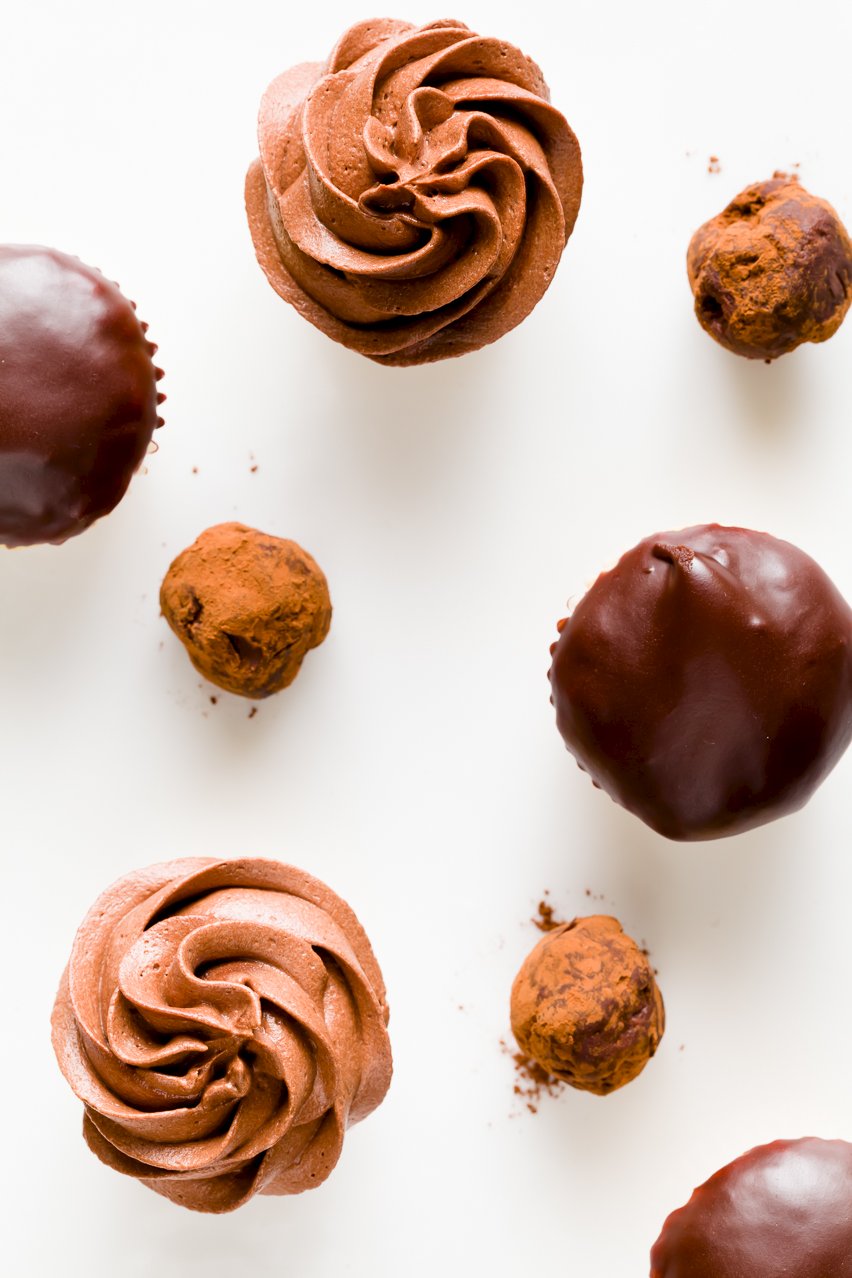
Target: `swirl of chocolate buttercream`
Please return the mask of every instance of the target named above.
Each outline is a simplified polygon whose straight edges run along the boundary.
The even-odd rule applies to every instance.
[[[260,157],[249,169],[245,191],[249,222],[259,262],[276,291],[329,337],[383,364],[416,364],[467,353],[495,340],[524,320],[548,288],[578,213],[582,189],[581,149],[566,119],[549,103],[549,91],[538,66],[509,43],[476,35],[460,22],[445,20],[419,28],[403,22],[376,19],[356,25],[343,35],[327,64],[301,64],[274,80],[263,98],[259,120]]]
[[[96,1156],[114,1169],[136,1178],[178,1204],[200,1211],[225,1213],[240,1206],[255,1193],[290,1194],[318,1186],[336,1166],[346,1128],[376,1109],[390,1085],[391,1062],[384,983],[367,937],[350,908],[325,885],[301,871],[268,859],[213,860],[194,858],[151,866],[119,880],[96,901],[78,932],[53,1012],[53,1043],[61,1069],[85,1107],[84,1136]]]

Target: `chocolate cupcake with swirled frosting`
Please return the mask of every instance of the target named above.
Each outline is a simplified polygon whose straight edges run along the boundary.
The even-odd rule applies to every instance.
[[[579,144],[563,115],[552,104],[540,68],[510,43],[480,36],[452,19],[417,27],[399,21],[374,19],[354,26],[343,35],[326,64],[302,64],[277,77],[263,97],[259,120],[260,157],[249,169],[246,187],[247,214],[258,260],[275,290],[315,326],[340,343],[384,364],[412,365],[460,355],[493,342],[525,319],[548,288],[576,219],[583,187]]]
[[[339,1160],[346,1128],[374,1111],[386,1094],[392,1073],[383,978],[366,935],[351,909],[325,885],[302,871],[267,859],[213,860],[195,858],[156,865],[124,877],[99,897],[79,929],[53,1012],[53,1043],[62,1072],[85,1106],[84,1137],[101,1161],[184,1206],[203,1212],[231,1212],[257,1193],[287,1195],[318,1186]]]

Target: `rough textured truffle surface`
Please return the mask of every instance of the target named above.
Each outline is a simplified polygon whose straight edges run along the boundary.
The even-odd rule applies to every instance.
[[[852,738],[852,611],[822,569],[801,549],[767,534],[740,528],[703,525],[647,537],[598,578],[559,629],[550,675],[557,725],[567,747],[597,786],[664,836],[683,840],[708,839],[741,832],[801,808],[836,764]]]
[[[549,287],[578,214],[583,183],[579,144],[564,117],[552,104],[539,66],[508,42],[476,34],[459,21],[443,20],[420,27],[389,19],[371,19],[344,32],[326,63],[302,64],[283,73],[268,87],[259,112],[259,157],[247,175],[246,206],[257,258],[271,284],[299,313],[334,340],[382,364],[411,365],[460,355],[492,342],[523,321]]]
[[[651,1254],[651,1278],[783,1278],[848,1278],[852,1273],[852,1143],[809,1138],[793,1141],[779,1141],[754,1149],[725,1167],[694,1192],[689,1202],[668,1218]]]
[[[312,557],[292,541],[277,538],[238,523],[226,523],[209,528],[171,564],[162,585],[160,599],[163,615],[184,645],[195,667],[203,676],[227,691],[253,698],[263,698],[288,686],[296,676],[306,653],[324,641],[331,622],[331,606],[326,578]]]
[[[1,245],[0,250],[0,545],[17,546],[63,541],[85,529],[116,506],[145,455],[159,420],[157,381],[163,374],[152,362],[156,347],[146,339],[147,325],[139,321],[133,304],[102,273],[55,249],[26,245]]]
[[[516,1039],[523,1052],[551,1074],[581,1090],[606,1095],[634,1079],[653,1056],[662,1036],[665,1022],[663,1001],[647,956],[611,916],[592,916],[567,923],[547,933],[529,954],[513,984],[511,999],[511,1024]]]
[[[747,187],[723,211],[696,231],[689,246],[687,264],[697,318],[706,331],[726,348],[740,355],[770,361],[806,342],[822,342],[836,333],[852,301],[852,242],[834,209],[825,201],[810,194],[793,178],[779,176]]]

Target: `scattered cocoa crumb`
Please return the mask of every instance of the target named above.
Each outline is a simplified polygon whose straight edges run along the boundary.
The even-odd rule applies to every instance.
[[[710,155],[708,163],[707,172],[711,174],[716,174],[721,172],[721,164],[718,157],[714,155]]]
[[[563,921],[556,916],[554,908],[546,899],[542,899],[538,905],[538,913],[531,920],[538,930],[545,932],[549,932],[557,928],[562,925]],[[545,889],[544,898],[549,895],[549,891]]]
[[[685,1044],[681,1044],[679,1047],[679,1050],[682,1051],[684,1050]]]
[[[501,1038],[500,1047],[504,1053],[511,1056],[516,1072],[516,1080],[513,1086],[513,1095],[523,1102],[525,1108],[531,1113],[536,1114],[543,1096],[558,1096],[563,1085],[561,1081],[550,1074],[534,1061],[509,1047],[505,1040]]]
[[[258,712],[258,706],[253,706],[250,710],[247,717],[250,719],[254,718]]]
[[[218,701],[218,700],[217,696],[211,695],[209,699],[212,705],[216,705]]]
[[[256,473],[258,470],[258,466],[259,465],[255,464],[250,467],[250,473]]]
[[[197,466],[193,466],[192,469],[192,474],[196,475],[199,473],[199,469]]]
[[[519,1053],[513,1053],[513,1060],[516,1071],[516,1081],[513,1088],[513,1094],[522,1100],[527,1110],[533,1114],[537,1113],[543,1096],[557,1096],[561,1089],[562,1083],[534,1061]]]
[[[551,931],[559,925],[554,921],[554,911],[552,906],[551,906],[543,900],[538,904],[538,915],[533,917],[531,921],[540,931],[545,932]]]

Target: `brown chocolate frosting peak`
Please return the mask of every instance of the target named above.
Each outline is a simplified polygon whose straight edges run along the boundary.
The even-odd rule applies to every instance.
[[[123,878],[98,898],[78,932],[53,1013],[53,1043],[61,1069],[86,1108],[83,1133],[92,1150],[110,1167],[136,1178],[180,1205],[206,1212],[232,1211],[255,1193],[291,1194],[320,1185],[336,1165],[346,1128],[376,1109],[390,1085],[391,1062],[384,983],[367,937],[350,908],[327,887],[304,872],[268,859],[223,861],[195,858],[152,866]]]
[[[274,289],[328,336],[384,364],[414,364],[462,354],[493,341],[525,319],[549,285],[581,205],[582,171],[578,142],[563,116],[549,103],[549,93],[538,66],[508,43],[478,36],[462,24],[448,19],[419,28],[399,21],[377,19],[356,25],[343,35],[327,64],[303,64],[276,78],[263,98],[259,121],[260,158],[249,170],[246,189],[247,210],[257,256]]]

